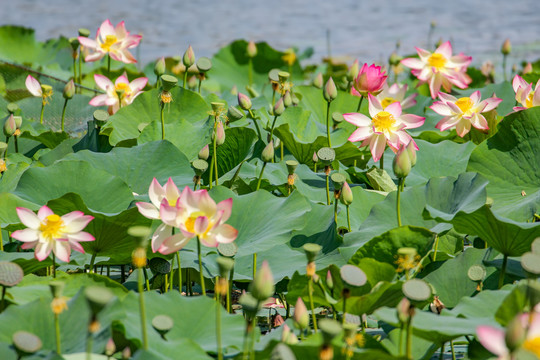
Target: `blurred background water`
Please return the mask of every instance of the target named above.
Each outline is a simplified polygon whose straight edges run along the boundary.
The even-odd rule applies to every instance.
[[[386,61],[398,41],[401,43],[400,54],[414,54],[414,46],[426,47],[431,22],[436,21],[432,43],[440,39],[451,40],[455,50],[473,56],[473,63],[478,65],[489,58],[496,64],[501,62],[500,46],[507,37],[512,41],[513,49],[508,62],[532,61],[540,58],[540,0],[452,0],[444,1],[422,0],[382,0],[374,1],[352,0],[270,0],[266,1],[244,0],[195,0],[191,1],[157,0],[100,0],[84,1],[62,0],[1,0],[3,15],[0,24],[15,24],[35,28],[38,41],[62,35],[68,37],[75,36],[79,27],[91,29],[93,38],[100,23],[108,18],[115,24],[125,19],[128,31],[143,34],[139,60],[145,63],[162,56],[181,55],[190,43],[198,56],[211,56],[221,47],[236,39],[242,38],[257,41],[265,41],[281,51],[296,45],[301,51],[309,47],[314,47],[313,61],[317,61],[327,55],[327,30],[330,30],[332,56],[342,56],[350,62],[357,57],[362,62]]]

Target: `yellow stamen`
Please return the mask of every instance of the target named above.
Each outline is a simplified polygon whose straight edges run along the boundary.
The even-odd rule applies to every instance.
[[[132,92],[130,86],[129,88],[129,84],[123,83],[117,83],[119,84],[115,85],[115,91],[118,92],[123,92],[125,96],[130,97]]]
[[[141,247],[137,247],[132,253],[132,261],[133,265],[137,268],[141,268],[145,267],[147,263],[146,252],[145,248]]]
[[[390,105],[391,104],[397,102],[397,100],[393,98],[389,97],[385,97],[381,102],[381,107],[382,105],[383,109]]]
[[[459,98],[455,103],[462,111],[464,113],[466,113],[472,108],[473,104],[472,100],[468,97],[461,97],[463,98]]]
[[[395,120],[394,116],[390,113],[386,111],[382,111],[373,117],[372,122],[376,132],[378,132],[391,131],[394,127],[396,121]]]
[[[532,353],[538,357],[540,357],[540,337],[536,337],[534,338],[525,340],[522,347]]]
[[[53,239],[62,238],[64,231],[64,225],[63,221],[60,216],[56,215],[57,214],[53,214],[48,216],[42,224],[41,223],[40,229],[42,236],[48,239]]]
[[[442,69],[445,65],[447,61],[447,60],[442,54],[438,53],[433,53],[428,59],[428,64],[433,67],[434,67],[438,70]]]
[[[525,104],[525,108],[526,107],[528,108],[533,107],[533,100],[535,92],[536,91],[531,91],[527,97]]]
[[[292,64],[294,64],[296,60],[296,55],[293,49],[288,49],[282,57],[282,59],[288,66],[292,66]]]
[[[7,168],[5,160],[1,159],[0,160],[0,173],[4,172]]]
[[[63,311],[68,309],[66,301],[66,297],[60,297],[56,298],[53,298],[53,300],[51,303],[51,308],[54,314],[58,315],[62,313]]]
[[[161,102],[165,104],[170,103],[173,101],[172,96],[169,91],[162,91],[160,95]]]
[[[13,135],[14,136],[19,136],[21,134],[21,130],[20,129],[16,129],[16,130]]]
[[[105,39],[105,42],[100,45],[102,49],[108,52],[110,51],[111,46],[115,44],[117,41],[118,40],[116,36],[114,35],[107,35]]]

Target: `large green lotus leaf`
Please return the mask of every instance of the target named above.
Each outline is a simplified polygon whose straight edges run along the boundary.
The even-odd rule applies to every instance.
[[[413,359],[424,360],[432,360],[434,354],[440,347],[430,341],[417,337],[413,332],[412,337],[412,341],[411,354]],[[390,325],[384,324],[380,327],[387,333],[387,337],[381,340],[381,343],[387,351],[395,356],[399,356],[403,351],[403,345],[399,346],[402,341],[401,336],[401,329],[392,327]],[[456,353],[459,353],[458,346],[456,346]]]
[[[30,159],[19,153],[14,152],[10,153],[8,151],[8,155],[5,159],[7,168],[2,174],[0,181],[0,192],[11,192],[15,189],[20,178],[23,173],[32,165],[33,161]]]
[[[483,290],[473,297],[466,296],[460,299],[458,304],[451,310],[446,311],[457,317],[474,318],[485,318],[487,323],[494,321],[494,316],[496,312],[501,306],[506,298],[511,292],[511,287],[506,285],[503,289],[497,290]]]
[[[37,141],[41,143],[48,148],[54,148],[70,137],[66,132],[59,132],[51,130],[47,125],[43,125],[39,123],[39,120],[30,119],[25,121],[21,127],[21,137]]]
[[[206,351],[216,352],[216,315],[217,303],[210,298],[200,297],[182,297],[178,291],[172,291],[165,294],[159,294],[155,292],[144,292],[146,307],[147,325],[149,347],[158,351],[164,342],[159,334],[151,327],[151,320],[158,315],[168,315],[174,320],[174,326],[166,337],[174,341],[182,339],[189,339]],[[139,305],[139,295],[131,291],[124,300],[118,304],[118,310],[124,312],[124,316],[118,319],[119,323],[123,326],[125,335],[128,340],[141,344],[141,339]],[[238,350],[242,349],[245,321],[242,316],[229,314],[220,306],[222,325],[222,342],[224,348],[234,348]]]
[[[436,294],[446,306],[452,308],[457,305],[462,297],[471,296],[477,292],[477,283],[469,279],[467,274],[470,267],[474,265],[478,265],[483,266],[483,260],[492,260],[486,249],[481,249],[469,248],[454,258],[443,262],[431,263],[421,272],[420,276],[434,287]],[[486,278],[484,281],[484,287],[488,289],[497,287],[498,271],[492,267],[486,267]]]
[[[4,227],[8,225],[21,223],[16,211],[16,207],[24,207],[28,208],[32,210],[38,210],[39,206],[30,201],[24,200],[13,194],[9,193],[0,193],[0,202],[3,206],[0,206],[0,227]]]
[[[222,48],[212,59],[212,68],[207,74],[208,79],[203,83],[204,87],[216,92],[224,92],[236,86],[240,92],[244,92],[245,86],[249,84],[248,69],[247,42],[244,40],[237,40],[227,46]],[[254,86],[259,92],[265,88],[270,92],[270,85],[264,86],[264,84],[268,84],[268,72],[275,68],[279,68],[283,70],[289,71],[288,66],[281,57],[285,54],[272,48],[265,42],[259,42],[257,45],[257,55],[253,59],[253,80]],[[302,77],[299,62],[294,62],[292,70],[292,78],[288,81],[296,82]]]
[[[164,360],[177,358],[181,352],[182,358],[198,360],[209,360],[213,359],[198,345],[194,342],[188,339],[178,339],[172,340],[168,339],[167,341],[163,340],[159,345],[148,350],[140,349],[135,353],[131,359],[136,360]],[[72,359],[75,360],[86,360],[86,358],[81,358],[79,359]],[[70,358],[65,360],[71,360]]]
[[[419,256],[423,257],[431,250],[436,234],[425,228],[410,226],[403,226],[388,231],[370,240],[359,248],[349,262],[356,263],[362,258],[371,257],[377,260],[397,267],[396,260],[397,253],[399,249],[404,247],[415,248]]]
[[[439,219],[442,221],[450,221],[458,212],[462,211],[468,213],[472,212],[483,206],[486,202],[486,188],[488,181],[480,175],[473,173],[464,173],[459,175],[457,179],[453,177],[438,177],[430,179],[426,186],[426,202],[425,215],[435,219]]]
[[[347,312],[353,314],[360,316],[364,314],[371,314],[375,311],[383,306],[395,307],[400,302],[403,297],[402,287],[403,283],[398,281],[398,282],[393,283],[382,281],[373,288],[370,293],[360,296],[352,296],[347,301]],[[341,301],[340,305],[343,306]]]
[[[369,215],[372,208],[377,204],[385,199],[385,197],[382,193],[364,189],[360,186],[353,186],[351,188],[353,196],[353,202],[349,207],[351,227],[351,231],[357,230]],[[338,225],[346,227],[347,223],[347,214],[345,205],[340,203],[339,207],[341,210],[338,215]]]
[[[143,127],[157,121],[159,130],[161,130],[159,91],[158,89],[153,89],[142,94],[135,99],[131,105],[119,109],[108,121],[102,128],[101,134],[109,135],[111,144],[115,145],[123,141],[135,139],[139,137]],[[164,118],[165,124],[174,124],[176,126],[184,120],[194,125],[198,122],[209,118],[208,112],[211,110],[210,105],[206,103],[200,95],[191,91],[176,87],[170,91],[174,101],[164,108]],[[146,141],[161,140],[161,131],[159,131],[159,137],[157,137],[158,133],[154,132],[155,137],[150,139],[146,139]],[[166,138],[168,139],[167,132],[165,132]]]
[[[85,150],[65,156],[64,160],[78,160],[88,162],[93,168],[103,170],[124,180],[129,186],[132,191],[141,194],[146,194],[154,177],[163,185],[170,176],[180,189],[184,186],[188,186],[193,184],[193,172],[189,161],[183,153],[178,150],[175,146],[167,141],[156,141],[129,148],[115,148],[111,151],[107,153],[98,153]]]
[[[500,293],[500,303],[498,307],[492,310],[492,316],[503,326],[507,326],[518,314],[523,313],[524,309],[531,305],[528,294],[528,287],[527,280],[523,280],[511,288],[508,285],[502,288],[508,290],[505,294],[501,288]]]
[[[467,170],[480,173],[490,181],[487,188],[488,196],[493,198],[493,211],[505,217],[518,221],[529,221],[533,218],[534,214],[539,212],[540,202],[540,190],[538,186],[540,175],[540,108],[537,107],[511,114],[503,119],[499,125],[497,134],[481,144],[472,152]]]
[[[127,233],[128,229],[133,226],[149,226],[152,222],[141,215],[136,207],[131,208],[113,216],[91,211],[77,194],[69,193],[57,199],[48,202],[48,206],[57,214],[64,214],[74,211],[81,211],[87,215],[91,215],[95,218],[86,226],[85,231],[91,234],[95,237],[95,241],[81,243],[86,252],[99,256],[107,256],[111,258],[107,263],[118,264],[130,263],[131,254],[137,243],[135,239]]]
[[[21,330],[33,333],[43,341],[43,350],[51,351],[56,349],[54,318],[51,308],[52,295],[50,293],[30,303],[18,306],[9,306],[0,316],[0,343],[12,344],[12,335],[16,332]],[[82,352],[86,350],[87,322],[90,318],[90,311],[84,296],[80,290],[74,297],[67,302],[68,309],[59,315],[62,353]],[[111,336],[111,324],[116,316],[112,306],[108,306],[97,316],[100,324],[100,329],[94,336],[92,350],[97,353],[102,353],[108,340]]]
[[[62,281],[65,285],[63,292],[63,296],[74,297],[81,287],[92,286],[97,286],[106,287],[119,298],[124,298],[127,294],[127,289],[123,286],[107,277],[91,273],[82,273],[69,275],[59,271],[55,280]],[[25,276],[21,282],[15,287],[9,288],[7,292],[8,299],[13,303],[20,305],[28,303],[43,297],[48,297],[51,292],[49,285],[51,278],[30,274]]]
[[[83,161],[60,161],[48,167],[40,168],[35,167],[27,170],[21,177],[14,194],[24,199],[40,205],[71,192],[80,195],[84,202],[92,211],[104,213],[118,213],[126,209],[134,199],[131,191],[126,183],[120,178],[102,170],[96,169],[90,163]]]

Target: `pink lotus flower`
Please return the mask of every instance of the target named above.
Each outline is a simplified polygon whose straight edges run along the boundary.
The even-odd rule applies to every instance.
[[[379,100],[370,94],[369,97],[369,113],[371,118],[359,113],[349,113],[343,115],[346,121],[359,127],[351,135],[348,140],[352,142],[363,141],[361,146],[365,146],[369,145],[373,158],[375,162],[379,160],[384,152],[387,143],[394,152],[397,152],[401,145],[408,145],[412,140],[416,149],[418,149],[412,137],[404,130],[419,127],[424,124],[425,118],[416,115],[408,114],[402,114],[402,109],[399,102],[395,102],[383,108]]]
[[[523,106],[517,106],[513,108],[514,111],[518,111],[527,109],[536,106],[540,106],[540,91],[535,91],[540,89],[540,79],[536,84],[534,91],[532,87],[532,83],[528,83],[522,78],[518,75],[516,75],[513,80],[512,84],[514,90],[516,94],[516,101]]]
[[[26,88],[33,96],[42,98],[43,105],[44,104],[48,103],[48,98],[52,96],[53,90],[50,85],[41,85],[38,80],[30,75],[28,75],[25,81]]]
[[[479,326],[476,331],[479,342],[490,352],[498,356],[497,360],[508,360],[513,359],[511,352],[507,347],[506,342],[506,335],[504,329],[497,328],[490,326]],[[523,329],[527,329],[526,337],[521,347],[525,349],[540,358],[540,315],[535,312],[531,323],[529,324],[530,319],[529,314],[525,314],[519,315],[518,321],[520,321]]]
[[[178,200],[180,196],[180,192],[170,177],[164,187],[160,185],[156,178],[154,178],[150,185],[148,193],[151,203],[141,202],[137,202],[136,205],[140,213],[147,218],[152,219],[161,219],[160,212],[161,203],[164,201],[171,206],[176,206]],[[172,226],[165,224],[160,224],[152,236],[151,245],[153,252],[157,252],[164,240],[172,235]]]
[[[407,85],[394,84],[389,87],[387,83],[385,83],[382,90],[376,97],[380,102],[383,108],[385,108],[389,105],[395,102],[400,102],[402,109],[406,109],[416,105],[417,101],[415,99],[418,94],[416,93],[409,96],[405,97],[407,89]]]
[[[471,63],[472,57],[466,56],[461,53],[452,57],[452,48],[450,42],[448,41],[439,46],[434,53],[428,51],[420,48],[416,48],[419,58],[408,58],[401,61],[403,65],[412,69],[412,73],[420,80],[420,84],[428,82],[432,98],[436,98],[440,90],[441,86],[449,93],[453,85],[463,89],[467,88],[472,81],[466,73],[467,66]]]
[[[130,83],[125,73],[117,78],[114,84],[106,77],[97,73],[94,76],[95,81],[99,88],[107,92],[97,96],[92,99],[89,104],[93,106],[109,106],[109,111],[112,115],[121,107],[131,104],[135,98],[143,92],[142,90],[146,85],[148,81],[148,78],[144,77],[137,78]]]
[[[189,187],[185,187],[180,196],[175,206],[170,205],[167,201],[163,200],[160,206],[160,215],[163,222],[168,225],[180,229],[180,233],[176,234],[165,239],[158,250],[161,254],[169,254],[177,251],[184,247],[190,239],[197,236],[204,245],[210,247],[217,247],[219,243],[232,243],[237,237],[238,231],[231,226],[224,223],[229,219],[232,209],[232,197],[217,204],[211,198],[206,190],[201,190],[193,191]]]
[[[77,38],[82,46],[93,51],[93,52],[85,57],[85,61],[89,62],[96,61],[102,58],[104,55],[109,54],[112,59],[125,63],[136,63],[137,61],[128,50],[129,49],[135,47],[140,43],[142,36],[140,35],[130,35],[130,32],[126,31],[124,21],[120,22],[115,28],[107,18],[101,25],[97,32],[95,40],[86,37],[80,36]]]
[[[79,211],[73,211],[61,217],[53,213],[51,209],[46,206],[42,206],[36,215],[33,211],[20,207],[15,208],[21,221],[27,228],[23,230],[18,230],[13,233],[12,237],[25,243],[21,247],[24,249],[31,249],[35,247],[35,258],[40,261],[46,259],[49,255],[51,251],[62,261],[69,262],[70,259],[71,249],[84,253],[86,252],[78,242],[93,241],[96,239],[90,234],[82,231],[94,217],[89,215],[85,215]]]
[[[382,71],[381,67],[373,64],[369,66],[365,63],[364,63],[353,83],[353,88],[351,88],[351,93],[356,96],[362,96],[367,97],[368,94],[376,95],[382,91],[383,86],[386,82],[387,76],[384,71]]]
[[[482,101],[480,91],[475,91],[468,97],[462,97],[458,99],[451,95],[439,93],[439,96],[442,101],[436,101],[429,107],[440,115],[445,117],[437,123],[436,127],[442,131],[455,127],[458,135],[462,137],[468,133],[472,126],[483,131],[489,129],[487,121],[481,113],[487,112],[496,108],[503,100],[495,97],[489,98]]]

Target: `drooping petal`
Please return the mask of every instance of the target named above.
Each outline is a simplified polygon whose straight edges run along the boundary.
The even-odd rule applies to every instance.
[[[74,240],[71,240],[68,236],[68,242],[71,249],[79,252],[84,254],[85,252],[85,251],[81,244]]]
[[[16,231],[11,234],[12,238],[24,242],[34,242],[38,240],[39,238],[39,232],[37,229],[27,228],[25,229]]]
[[[144,202],[137,202],[136,205],[140,213],[145,217],[151,219],[159,219],[160,217],[160,211],[152,204]]]
[[[105,56],[105,52],[101,52],[97,51],[95,52],[90,54],[85,57],[85,62],[90,62],[97,61],[104,57]]]
[[[402,114],[400,117],[401,122],[402,122],[407,126],[404,128],[408,129],[417,128],[423,125],[425,121],[425,118],[417,115],[411,114]]]
[[[159,250],[165,239],[166,239],[171,236],[172,236],[172,227],[165,224],[160,224],[152,236],[151,242],[151,246],[152,250],[154,253]]]
[[[99,74],[95,74],[94,77],[95,82],[98,87],[105,91],[110,87],[114,87],[114,85],[111,80],[106,77],[106,76]]]
[[[471,117],[470,121],[472,125],[473,126],[478,129],[482,129],[485,130],[489,129],[489,127],[487,121],[483,115],[476,113]]]
[[[146,85],[148,81],[148,78],[144,77],[141,77],[134,80],[130,83],[130,87],[133,92],[137,92],[143,89]]]
[[[345,113],[347,114],[343,114],[344,119],[348,122],[354,125],[359,127],[368,126],[371,124],[371,119],[364,115],[359,113]]]
[[[38,243],[38,241],[34,241],[30,242],[26,242],[22,244],[21,245],[21,249],[27,250],[30,249],[35,248]]]
[[[462,121],[458,122],[456,126],[456,131],[458,135],[458,136],[462,137],[464,136],[470,131],[471,125],[470,121],[466,121],[465,119],[462,119]]]
[[[370,144],[370,149],[374,162],[376,162],[380,159],[384,152],[386,145],[386,138],[384,135],[374,134],[371,139]]]
[[[100,94],[91,99],[89,103],[92,106],[97,106],[95,107],[102,106],[106,106],[109,98],[108,95],[104,94]]]
[[[70,242],[86,242],[95,241],[95,240],[94,236],[86,232],[82,231],[72,234],[67,234],[67,237]]]
[[[212,231],[218,243],[230,243],[234,241],[237,237],[238,235],[238,230],[228,224],[223,224],[212,230]]]
[[[167,255],[178,251],[184,247],[188,243],[190,239],[185,237],[182,233],[178,233],[163,240],[161,245],[158,250],[161,254]]]
[[[52,250],[53,246],[52,247],[52,242],[48,241],[44,242],[38,242],[35,249],[35,258],[40,261],[42,261],[47,258]]]
[[[87,37],[79,36],[77,39],[82,46],[89,49],[96,49],[98,46],[97,42],[93,39],[91,39]]]
[[[509,352],[505,344],[505,333],[502,329],[498,329],[490,326],[480,326],[476,329],[478,341],[489,351],[494,354],[498,356],[506,356]]]
[[[69,262],[70,258],[71,250],[71,248],[68,241],[55,241],[54,244],[53,251],[57,258],[65,262]]]
[[[361,127],[356,130],[352,133],[348,139],[349,141],[354,142],[365,140],[365,139],[370,137],[373,133],[373,127],[371,126],[364,126],[366,127]]]
[[[435,101],[429,108],[436,112],[437,114],[445,116],[449,116],[453,115],[453,112],[452,112],[450,107],[445,103],[441,101]]]
[[[425,64],[422,60],[415,58],[408,58],[401,60],[401,64],[402,64],[407,67],[412,69],[416,69],[420,70],[424,68]]]
[[[42,91],[40,83],[35,78],[30,75],[28,75],[25,82],[26,87],[29,92],[34,96],[38,97],[42,97]]]
[[[161,202],[165,196],[166,193],[164,189],[159,183],[156,178],[154,178],[151,183],[150,185],[148,194],[151,202],[156,208],[159,208]]]
[[[41,226],[41,222],[37,215],[32,211],[26,208],[21,207],[17,207],[16,210],[17,213],[19,218],[23,224],[29,228],[33,229],[37,229]]]

